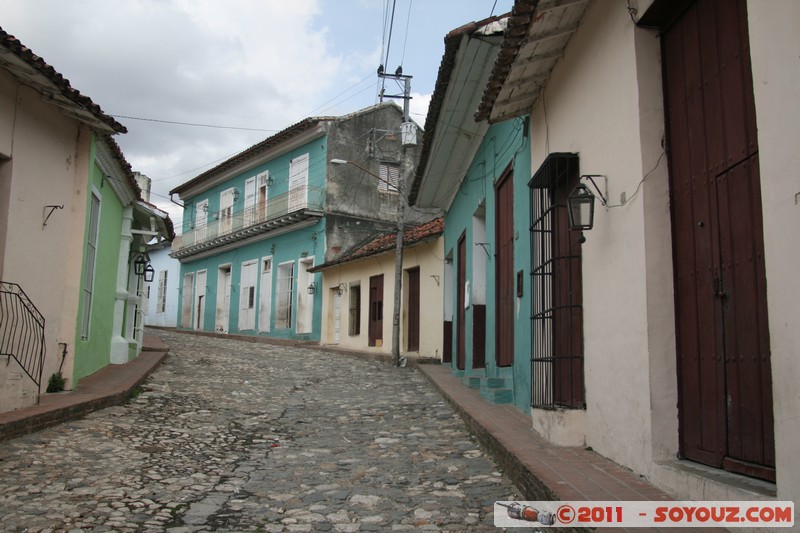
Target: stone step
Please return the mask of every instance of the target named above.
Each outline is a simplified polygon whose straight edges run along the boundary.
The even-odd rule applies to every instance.
[[[482,388],[480,392],[481,396],[495,404],[508,404],[513,402],[513,390],[506,388]]]
[[[481,389],[481,383],[484,378],[472,376],[461,378],[464,385],[472,389]]]
[[[496,377],[490,377],[484,378],[481,384],[481,390],[486,388],[490,389],[499,388],[510,388],[510,378]]]

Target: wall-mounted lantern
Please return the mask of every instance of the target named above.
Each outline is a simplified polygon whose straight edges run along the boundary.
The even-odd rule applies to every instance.
[[[239,189],[234,189],[233,192],[233,200],[234,202],[238,201],[240,194],[238,190]]]
[[[567,200],[568,208],[569,225],[571,230],[591,230],[593,226],[595,197],[584,184],[578,184],[569,195]]]
[[[139,254],[139,255],[134,262],[134,273],[138,276],[143,276],[145,282],[153,282],[155,272],[151,264],[148,253]]]
[[[146,268],[150,263],[150,259],[148,253],[139,254],[139,255],[134,262],[134,273],[138,276],[144,275]]]
[[[569,224],[570,230],[580,230],[581,234],[577,242],[584,243],[586,239],[582,232],[585,230],[591,230],[594,224],[595,202],[596,196],[580,181],[567,198],[567,205]],[[580,178],[586,178],[596,189],[600,197],[602,205],[606,206],[607,202],[604,196],[593,179],[595,177],[606,177],[598,175],[585,175]]]
[[[340,297],[346,289],[346,285],[344,283],[340,283],[337,287],[333,289],[336,293]]]
[[[308,294],[312,295],[315,293],[316,289],[316,283],[312,281],[307,288],[307,290]]]

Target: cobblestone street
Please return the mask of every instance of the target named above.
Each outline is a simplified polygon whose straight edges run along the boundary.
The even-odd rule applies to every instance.
[[[343,531],[493,531],[492,502],[521,496],[470,436],[460,418],[416,370],[309,349],[154,331],[170,348],[169,358],[143,385],[139,394],[125,405],[98,411],[83,419],[0,444],[0,522],[2,531]]]

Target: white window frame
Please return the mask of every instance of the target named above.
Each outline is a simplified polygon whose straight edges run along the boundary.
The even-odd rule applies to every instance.
[[[380,178],[378,182],[378,191],[385,193],[399,193],[400,167],[400,163],[388,162],[385,161],[380,163],[379,168],[379,174]]]
[[[294,310],[294,289],[296,273],[294,260],[279,263],[278,266],[276,285],[276,300],[275,309],[276,320],[275,324],[277,329],[291,329],[292,325]],[[291,269],[288,277],[283,275],[286,271],[288,266]],[[288,284],[283,281],[288,279]]]
[[[255,320],[257,295],[256,297],[258,278],[258,259],[253,259],[241,263],[240,284],[240,295],[239,308],[238,327],[239,331],[245,331],[254,330],[256,325]],[[246,277],[246,273],[252,272],[252,279]]]
[[[156,313],[166,313],[166,306],[168,278],[168,271],[166,270],[159,271],[158,285],[157,298]]]
[[[181,299],[181,327],[191,329],[194,325],[194,298],[195,276],[195,272],[186,272],[183,276],[183,281]]]
[[[295,158],[290,161],[288,204],[288,212],[292,212],[307,207],[309,168],[309,154],[306,153]]]
[[[89,217],[88,226],[89,224],[84,263],[83,298],[83,305],[81,321],[81,340],[89,340],[91,331],[91,320],[98,246],[99,242],[99,229],[101,217],[102,197],[99,191],[93,185],[90,195]]]

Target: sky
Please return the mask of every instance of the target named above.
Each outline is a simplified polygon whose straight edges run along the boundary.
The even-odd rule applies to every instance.
[[[466,23],[509,12],[514,0],[31,0],[0,0],[0,26],[61,73],[78,90],[127,127],[129,132],[115,137],[132,168],[152,178],[151,202],[168,212],[180,232],[181,209],[169,200],[169,191],[221,162],[308,116],[341,116],[378,103],[378,65],[384,62],[389,73],[401,65],[411,78],[411,118],[423,127],[444,49],[444,35]],[[387,95],[401,92],[387,84]]]

